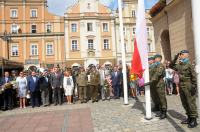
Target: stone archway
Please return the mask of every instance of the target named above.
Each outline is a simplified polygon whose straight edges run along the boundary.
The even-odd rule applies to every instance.
[[[163,59],[166,60],[171,60],[171,50],[170,41],[169,30],[164,30],[161,35],[161,46],[163,53],[163,57],[164,55]]]

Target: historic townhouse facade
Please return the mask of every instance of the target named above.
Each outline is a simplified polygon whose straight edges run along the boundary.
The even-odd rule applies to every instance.
[[[132,59],[132,55],[134,50],[134,42],[136,27],[136,17],[138,0],[123,0],[123,11],[122,9],[123,17],[123,23],[124,25],[123,30],[125,39],[124,41],[126,56],[126,60],[128,64],[130,64]],[[149,56],[154,55],[155,51],[154,33],[152,24],[150,20],[149,19],[150,17],[148,13],[148,10],[146,10],[146,20],[147,28],[148,40],[148,44],[147,42],[148,48]],[[117,58],[117,63],[121,63],[121,43],[119,31],[119,21],[118,12],[116,12],[116,16],[117,16],[115,25],[116,27],[116,34]]]
[[[47,0],[0,0],[0,50],[1,48],[0,56],[16,61],[21,62],[25,64],[25,69],[31,66],[42,67],[48,67],[56,63],[64,66],[64,58],[65,60],[64,53],[64,17],[56,16],[48,12],[47,5]]]
[[[112,13],[110,9],[101,4],[100,4],[98,0],[82,0],[72,6],[68,8],[65,14],[65,35],[66,57],[66,61],[68,66],[77,65],[85,65],[86,67],[91,64],[101,64],[99,65],[108,64],[115,64],[116,62],[115,58],[116,58],[115,35],[115,25],[114,27],[115,18]]]
[[[62,68],[83,65],[86,67],[91,64],[101,64],[99,65],[108,64],[114,65],[121,63],[121,43],[119,33],[119,22],[118,13],[113,11],[99,2],[99,0],[80,0],[75,4],[67,9],[63,17],[54,15],[48,12],[47,0],[0,0],[0,50],[1,48],[0,56],[12,60],[24,63],[25,65],[25,69],[27,69],[31,66],[42,67],[50,67],[58,63]],[[132,58],[134,38],[136,25],[137,0],[123,0],[123,12],[124,28],[127,63],[130,63]],[[150,55],[152,55],[155,51],[153,36],[153,28],[148,16],[147,14],[148,46]]]

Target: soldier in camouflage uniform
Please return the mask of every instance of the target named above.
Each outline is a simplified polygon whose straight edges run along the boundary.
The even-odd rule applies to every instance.
[[[163,64],[161,63],[162,57],[162,56],[158,54],[154,56],[155,60],[155,65],[152,70],[154,71],[151,78],[151,85],[154,89],[155,87],[155,97],[159,97],[157,99],[159,105],[160,113],[159,113],[155,116],[161,118],[159,119],[164,119],[166,118],[167,106],[167,102],[165,94],[165,83],[163,79],[165,76],[165,68]]]
[[[77,77],[77,81],[79,92],[79,98],[81,102],[82,103],[86,103],[87,101],[86,102],[87,98],[87,75],[85,71],[84,72],[84,67],[81,67],[80,70],[80,72]]]
[[[154,109],[153,107],[152,111],[159,111],[159,106],[158,97],[156,93],[156,90],[154,86],[156,84],[151,83],[153,84],[150,84],[150,91],[152,100],[154,104]],[[154,74],[154,71],[155,67],[154,69],[155,65],[155,61],[154,63],[155,59],[154,57],[150,57],[149,59],[148,57],[149,67],[149,71],[150,81],[151,81]]]
[[[91,71],[89,75],[90,75],[90,80],[89,85],[90,93],[92,100],[92,102],[98,102],[98,98],[97,100],[98,94],[98,86],[100,83],[100,75],[98,71],[97,71],[95,66],[94,65],[91,69]]]
[[[196,74],[192,65],[189,61],[189,51],[185,50],[183,50],[178,54],[176,55],[173,61],[170,66],[172,68],[176,71],[178,71],[180,83],[179,81],[180,89],[180,96],[182,104],[186,112],[186,114],[188,117],[188,118],[180,123],[184,124],[188,124],[188,128],[193,128],[197,126],[197,122],[196,119],[198,115],[197,113],[196,98],[196,90],[197,86],[196,79]],[[176,62],[179,57],[179,61],[176,65]]]

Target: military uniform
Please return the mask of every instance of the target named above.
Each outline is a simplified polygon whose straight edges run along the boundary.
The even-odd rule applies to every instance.
[[[84,72],[80,72],[77,78],[77,82],[79,91],[79,98],[81,102],[81,103],[86,102],[87,96],[87,77],[86,72],[82,71]]]
[[[154,104],[154,108],[151,110],[155,111],[159,111],[159,107],[158,96],[156,93],[156,89],[153,83],[151,84],[150,85],[150,91],[152,100]],[[150,64],[149,67],[149,71],[150,81],[152,81],[152,78],[154,74],[155,70],[154,66],[155,67],[156,66],[154,62],[153,64]],[[150,57],[152,58],[149,58],[149,60],[154,60],[154,57]]]
[[[187,120],[182,122],[182,124],[189,124],[188,127],[191,128],[195,127],[197,126],[196,119],[198,115],[197,113],[196,98],[196,90],[197,86],[196,79],[196,74],[194,70],[194,68],[191,63],[190,63],[188,58],[184,59],[185,60],[180,60],[178,64],[175,64],[177,57],[176,56],[176,60],[175,59],[170,67],[174,69],[174,70],[178,72],[179,76],[180,83],[179,81],[180,89],[180,96],[182,104],[186,112],[186,114],[188,117],[188,119]],[[180,54],[185,53],[189,53],[188,51],[184,50],[180,52],[182,53]]]
[[[156,62],[154,68],[152,70],[154,71],[152,76],[151,79],[151,86],[155,88],[155,97],[157,97],[157,99],[155,99],[159,106],[160,112],[160,113],[156,115],[159,116],[161,120],[162,119],[166,118],[167,106],[167,102],[165,94],[165,83],[163,79],[165,76],[165,69],[164,65],[160,62]],[[162,56],[160,55],[155,55],[155,58],[162,58]]]
[[[99,79],[100,81],[100,75],[98,71],[95,70],[91,72],[90,75],[90,80],[89,84],[91,99],[92,97],[92,102],[96,102],[95,101],[97,102],[98,101],[97,96],[98,98],[98,86],[100,82]]]

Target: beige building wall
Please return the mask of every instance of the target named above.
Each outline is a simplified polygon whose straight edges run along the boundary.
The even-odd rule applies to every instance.
[[[185,1],[179,0],[173,0],[169,2],[168,3],[168,4],[161,12],[151,19],[152,20],[155,32],[155,34],[156,50],[164,55],[165,59],[170,59],[174,57],[174,55],[181,51],[185,49],[190,51],[190,56],[191,60],[194,60],[194,42],[193,38],[192,21],[191,2],[190,0],[183,0]],[[162,40],[162,34],[165,30],[169,32],[169,42],[170,48],[169,50],[163,45],[167,43],[166,42]]]

